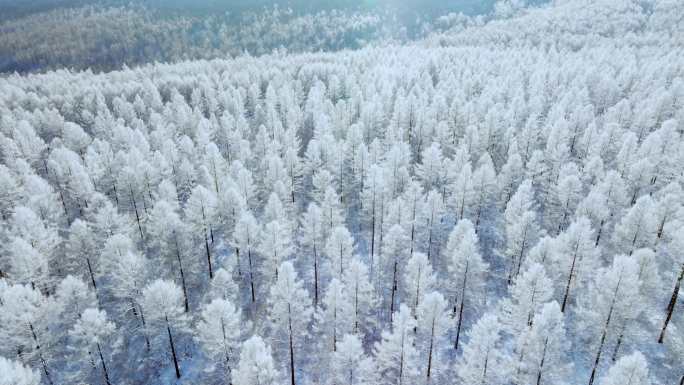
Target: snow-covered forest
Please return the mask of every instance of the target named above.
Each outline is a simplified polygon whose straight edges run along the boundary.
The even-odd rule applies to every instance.
[[[445,15],[420,40],[317,53],[274,51],[265,55],[151,64],[100,73],[62,69],[41,74],[0,75],[0,385],[123,384],[348,385],[655,385],[684,384],[684,234],[684,2],[677,0],[559,0],[540,7],[522,8],[519,0],[500,1],[489,18]]]

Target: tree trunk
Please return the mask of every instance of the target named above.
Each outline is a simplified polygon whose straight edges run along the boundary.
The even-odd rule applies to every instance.
[[[106,384],[107,385],[111,385],[111,384],[108,373],[103,356],[100,345],[98,342],[97,346],[100,359]]]
[[[36,335],[35,330],[32,324],[33,323],[29,323],[29,327],[32,334],[32,336],[36,344],[36,348],[39,352],[39,358],[41,362],[43,369],[49,384],[53,385],[53,382],[45,360],[41,351],[40,352],[41,347]]]
[[[176,354],[175,346],[173,340],[172,334],[170,328],[170,326],[168,322],[168,318],[166,317],[167,330],[170,346],[171,351],[175,369],[176,377],[178,380],[181,376],[181,374]]]
[[[542,374],[543,372],[543,368],[545,360],[545,356],[547,348],[548,342],[548,336],[545,340],[544,346],[540,363],[537,376],[536,385],[541,385]]]
[[[139,213],[137,207],[137,206],[132,188],[129,184],[129,188],[131,196],[131,200],[133,204],[136,217],[137,224],[139,229],[139,232],[141,237],[141,241],[144,242],[144,238],[143,231],[141,226]]]
[[[390,322],[392,322],[393,317],[394,307],[395,293],[397,289],[397,265],[398,263],[395,258],[393,273],[393,278],[391,294],[390,313]]]
[[[578,254],[574,253],[570,271],[569,273],[565,291],[563,299],[561,308],[561,312],[564,313],[566,307],[572,280],[574,273],[577,255]]]
[[[427,382],[429,385],[431,374],[432,363],[433,353],[434,332],[434,328],[435,320],[433,319],[431,330],[430,342],[429,347],[428,356],[427,377]]]
[[[181,279],[182,286],[184,297],[184,301],[185,313],[189,312],[189,303],[188,299],[187,288],[184,273],[180,251],[178,244],[177,236],[174,233],[174,238],[176,249],[176,254],[179,265],[179,271]]]
[[[314,239],[313,245],[313,249],[314,271],[314,304],[316,308],[318,304],[318,263],[317,252],[316,243]]]
[[[598,246],[601,236],[605,220],[602,220],[600,224],[599,228],[597,232],[597,238],[596,236],[595,246]]]
[[[252,303],[255,303],[255,291],[253,275],[253,270],[251,254],[251,248],[248,248],[248,257],[249,269],[250,281],[251,293]]]
[[[371,247],[370,251],[371,269],[372,269],[374,255],[375,241],[375,197],[373,197],[372,205],[371,212],[372,210],[371,227]]]
[[[611,319],[618,293],[621,282],[622,276],[620,276],[614,292],[614,296],[611,303],[605,324],[603,329],[602,336],[599,343],[599,347],[597,353],[592,370],[589,381],[589,385],[593,384],[600,359],[605,340],[610,327],[610,323]]]
[[[295,378],[294,353],[293,340],[292,332],[293,333],[292,327],[291,316],[291,311],[290,304],[288,304],[288,316],[289,338],[289,345],[290,361],[291,385],[296,385]]]
[[[93,271],[92,268],[91,261],[90,263],[90,258],[86,257],[87,266],[91,280],[98,303],[99,303],[99,297]],[[2,276],[0,273],[0,277]]]
[[[669,303],[667,309],[667,314],[657,343],[663,343],[664,338],[667,327],[672,317],[674,309],[676,305],[681,285],[681,283],[684,278],[684,264],[682,264],[682,268],[678,277]]]
[[[458,319],[456,336],[455,343],[455,350],[459,349],[458,348],[462,323],[462,319],[465,299],[465,293],[467,281],[469,263],[467,260],[466,264],[466,268],[464,273],[464,277],[462,286],[461,301],[459,311]]]
[[[206,232],[205,230],[204,238],[205,242],[205,246],[208,264],[209,278],[213,280],[213,273],[211,260],[211,256]]]

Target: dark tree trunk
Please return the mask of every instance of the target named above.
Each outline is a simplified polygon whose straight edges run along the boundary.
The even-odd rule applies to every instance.
[[[466,262],[466,267],[464,275],[463,283],[462,287],[461,300],[459,311],[456,336],[455,343],[455,350],[459,349],[458,348],[462,323],[463,312],[465,300],[465,293],[467,281],[467,277],[469,264],[470,263]]]
[[[290,367],[291,381],[291,385],[296,385],[295,378],[294,352],[292,329],[291,314],[291,309],[288,303],[288,319],[289,335],[289,339]]]
[[[390,314],[390,321],[391,323],[393,318],[394,308],[395,295],[397,288],[397,265],[398,263],[395,258],[393,273],[393,279],[391,293]]]
[[[433,321],[431,331],[430,341],[428,355],[427,376],[427,382],[429,385],[431,374],[432,363],[433,353],[434,331],[435,327],[434,326],[434,319]]]
[[[255,303],[255,289],[253,275],[253,268],[251,254],[251,248],[248,248],[248,257],[249,269],[250,281],[251,293],[252,303]]]
[[[564,313],[569,295],[572,280],[574,273],[576,262],[577,255],[576,252],[573,256],[573,258],[570,271],[569,273],[567,282],[561,308],[561,312]]]
[[[205,231],[204,237],[205,243],[205,248],[207,257],[208,265],[209,278],[213,280],[213,272],[212,267],[210,250],[207,236]]]
[[[98,342],[97,346],[103,372],[106,384],[107,385],[111,385],[111,384],[108,373],[103,356],[100,345]]]
[[[187,287],[183,268],[182,259],[180,254],[180,250],[178,244],[177,236],[174,233],[174,238],[176,249],[176,254],[179,265],[179,270],[182,286],[184,297],[184,301],[185,313],[189,312],[189,303],[187,291]]]
[[[667,327],[671,319],[677,302],[682,280],[684,279],[684,265],[683,263],[680,273],[678,277],[669,303],[667,309],[667,314],[657,343],[663,343],[664,338]]]
[[[137,224],[139,229],[139,232],[141,237],[141,241],[144,242],[144,237],[143,232],[140,221],[140,218],[135,198],[132,188],[132,187],[129,186],[129,188],[131,196],[131,200],[133,204],[136,217]]]
[[[540,363],[537,376],[536,385],[541,385],[541,381],[543,372],[543,367],[545,362],[545,358],[548,342],[548,336],[545,340],[544,346]]]
[[[614,296],[612,300],[603,330],[601,340],[600,338],[599,346],[592,370],[589,381],[589,385],[593,384],[600,359],[603,347],[608,333],[613,312],[615,303],[617,298],[622,277],[620,277],[617,284],[614,292]]]
[[[314,269],[314,304],[317,308],[318,300],[318,267],[318,263],[317,252],[316,243],[314,239],[313,245],[313,249]]]
[[[179,367],[178,361],[172,335],[168,321],[168,318],[166,318],[167,330],[170,346],[171,351],[175,369],[176,377],[179,378],[181,377],[181,373]]]

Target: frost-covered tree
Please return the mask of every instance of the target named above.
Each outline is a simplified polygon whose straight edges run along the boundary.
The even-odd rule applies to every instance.
[[[531,181],[527,180],[520,185],[518,189],[508,202],[504,213],[506,241],[505,247],[502,254],[509,260],[508,265],[508,280],[510,284],[519,273],[520,269],[529,250],[534,244],[538,235],[539,230],[534,209],[534,199]]]
[[[437,383],[444,381],[448,371],[444,355],[446,338],[446,333],[451,323],[448,313],[448,302],[439,292],[431,291],[424,295],[423,298],[416,311],[417,319],[417,344],[420,355],[427,361],[420,365],[421,369],[421,373],[425,378],[426,383],[433,381]]]
[[[634,318],[640,314],[642,308],[634,306],[635,301],[638,301],[641,282],[639,278],[639,266],[633,258],[625,255],[617,255],[613,261],[612,265],[597,272],[593,285],[589,287],[589,293],[583,300],[580,312],[583,328],[596,342],[590,345],[595,349],[595,356],[589,381],[590,385],[594,381],[607,343],[610,338],[617,338],[618,326],[626,319]]]
[[[314,306],[318,306],[319,296],[320,272],[320,259],[319,257],[324,245],[323,235],[322,214],[320,208],[315,203],[311,202],[308,206],[306,211],[302,214],[301,225],[302,237],[300,242],[301,246],[308,249],[310,253],[311,263],[313,271],[313,279]]]
[[[215,194],[202,186],[197,186],[192,192],[185,206],[185,217],[195,240],[195,248],[198,249],[199,245],[203,245],[206,253],[208,271],[209,279],[213,278],[212,259],[210,242],[214,243],[213,223],[215,218],[215,213],[216,199]]]
[[[168,338],[169,350],[174,365],[176,378],[181,378],[181,373],[179,363],[179,355],[177,349],[177,343],[174,343],[174,334],[176,338],[180,335],[190,332],[187,318],[184,313],[183,302],[183,295],[181,290],[178,286],[171,282],[162,280],[155,280],[144,288],[142,295],[142,304],[147,318],[147,322],[146,326],[152,336],[154,335],[161,339]]]
[[[83,311],[81,315],[69,331],[70,341],[70,347],[76,355],[81,371],[90,366],[90,364],[98,362],[101,369],[101,375],[107,385],[112,385],[110,372],[106,366],[111,365],[113,357],[119,348],[120,342],[116,336],[116,326],[113,322],[109,321],[105,311],[92,308],[88,308]],[[78,373],[80,377],[84,377],[88,373]]]
[[[406,294],[404,300],[408,303],[411,310],[415,313],[424,295],[432,291],[435,285],[436,279],[431,265],[427,258],[426,254],[417,252],[410,257],[406,263],[403,280],[404,280],[403,290]]]
[[[279,274],[277,279],[270,289],[269,305],[273,336],[282,347],[282,351],[288,351],[282,357],[287,357],[291,385],[296,385],[296,361],[302,358],[296,358],[295,354],[303,345],[307,329],[312,313],[309,295],[297,274],[291,262],[283,262],[279,269]]]
[[[231,371],[235,366],[233,363],[237,356],[237,351],[239,347],[239,340],[241,332],[241,313],[229,300],[221,298],[216,298],[202,308],[196,328],[196,338],[206,356],[211,360],[212,366],[209,367],[213,370],[217,370],[216,367],[225,368],[222,372],[230,379],[232,374]],[[214,279],[218,277],[218,272]]]
[[[353,304],[348,294],[348,288],[340,281],[336,278],[333,278],[327,287],[322,302],[322,308],[317,312],[316,317],[318,326],[324,336],[324,341],[325,351],[336,352],[338,342],[342,335],[351,333],[354,328],[354,319]]]
[[[381,377],[380,383],[385,384],[402,384],[415,383],[419,374],[418,352],[414,345],[415,338],[413,329],[417,326],[415,318],[411,315],[411,311],[406,305],[402,304],[392,319],[391,331],[384,330],[382,333],[381,341],[376,343],[374,349],[378,371]]]
[[[275,219],[270,222],[265,224],[261,233],[261,242],[259,246],[260,252],[265,259],[264,267],[265,275],[271,281],[277,279],[278,273],[278,268],[281,262],[289,258],[293,250],[291,231],[286,224],[279,220]]]
[[[621,358],[611,367],[603,378],[600,383],[602,385],[636,384],[649,385],[652,383],[650,377],[648,364],[642,353],[636,351],[630,355]]]
[[[536,314],[531,322],[531,326],[522,333],[516,336],[516,349],[517,355],[514,359],[515,363],[515,378],[518,383],[540,384],[560,384],[567,383],[572,368],[567,357],[570,347],[567,341],[567,335],[563,315],[556,301],[545,303]]]
[[[503,363],[504,355],[500,348],[501,336],[501,326],[496,315],[492,313],[485,313],[473,326],[468,333],[468,342],[463,345],[463,353],[456,362],[455,372],[460,380],[469,383],[503,384],[507,374],[505,364]]]
[[[53,383],[54,375],[49,365],[52,341],[56,336],[49,332],[51,301],[36,290],[27,285],[10,285],[2,288],[0,292],[0,321],[4,326],[0,330],[0,335],[6,343],[1,348],[4,355],[9,356],[17,356],[21,361],[35,365],[39,365],[49,384]]]
[[[357,258],[353,258],[350,262],[348,267],[342,279],[351,303],[353,322],[353,334],[362,334],[370,332],[374,322],[373,313],[376,302],[375,295],[371,284],[367,265]]]
[[[339,279],[342,277],[351,258],[354,250],[354,240],[345,226],[336,226],[330,233],[326,242],[325,250],[331,266],[331,274]]]
[[[480,305],[484,303],[485,295],[485,284],[489,266],[483,259],[480,253],[478,239],[474,226],[469,220],[465,219],[458,222],[449,236],[444,258],[447,260],[450,277],[448,287],[454,299],[453,306],[453,312],[456,317],[456,326],[455,349],[458,349],[460,336],[464,320],[468,318],[474,319],[473,314]],[[467,303],[468,309],[464,311]]]
[[[20,363],[21,362],[12,361],[3,357],[0,357],[0,370],[3,374],[3,383],[10,385],[39,385],[41,382],[41,377],[39,372],[34,371],[30,368]]]
[[[240,252],[247,255],[248,268],[247,272],[249,276],[250,289],[252,302],[256,302],[255,279],[256,272],[257,267],[254,255],[257,249],[258,241],[261,233],[261,229],[257,221],[249,211],[245,211],[241,215],[237,223],[233,236],[233,243],[236,249],[235,253],[237,258],[238,272],[241,273]]]
[[[332,374],[330,379],[330,383],[338,384],[357,385],[371,385],[376,383],[377,377],[375,364],[372,358],[365,354],[361,341],[355,334],[347,334],[342,337],[337,345],[337,349],[334,353],[331,365]]]
[[[233,376],[233,380],[236,385],[275,385],[280,383],[280,376],[275,366],[270,346],[266,344],[262,338],[256,335],[243,342],[240,351],[240,359],[236,370]]]

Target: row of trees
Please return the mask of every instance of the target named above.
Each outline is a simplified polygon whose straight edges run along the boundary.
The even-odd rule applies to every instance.
[[[380,384],[444,383],[537,384],[641,382],[681,382],[683,349],[680,291],[684,264],[684,195],[682,188],[684,89],[681,61],[648,37],[661,26],[647,18],[640,33],[569,50],[527,45],[513,51],[490,43],[438,48],[426,44],[325,54],[308,54],[154,66],[105,74],[59,72],[0,78],[0,212],[2,220],[0,275],[0,369],[27,383],[167,383],[171,382],[257,384],[289,383]],[[511,26],[538,14],[541,20],[565,9],[558,5],[510,19]],[[633,16],[617,13],[612,23],[622,25]],[[490,24],[468,31],[476,40]]]

